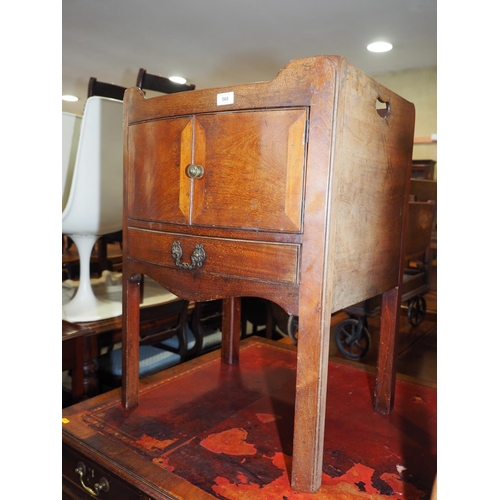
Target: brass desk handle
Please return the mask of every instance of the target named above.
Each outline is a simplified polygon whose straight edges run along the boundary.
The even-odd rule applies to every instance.
[[[206,258],[206,254],[204,248],[202,244],[196,244],[193,252],[191,256],[191,264],[181,262],[181,260],[183,253],[180,242],[178,241],[174,241],[172,246],[171,253],[174,260],[176,266],[183,269],[188,269],[201,268]]]
[[[109,484],[106,478],[101,478],[98,484],[96,482],[93,489],[84,484],[83,477],[86,473],[86,465],[81,461],[77,463],[77,467],[75,471],[79,476],[81,485],[84,489],[88,493],[93,496],[98,496],[100,491],[109,492]]]
[[[191,164],[187,166],[186,170],[186,174],[191,178],[200,178],[204,175],[204,170],[203,166],[199,165]]]

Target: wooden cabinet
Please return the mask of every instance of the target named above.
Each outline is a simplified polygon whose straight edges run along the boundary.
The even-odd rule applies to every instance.
[[[128,170],[129,194],[127,201],[128,217],[146,220],[200,226],[257,230],[300,232],[304,181],[305,147],[307,110],[300,108],[224,113],[182,117],[135,124],[131,125],[129,131],[130,154],[129,161],[135,167]]]
[[[404,228],[406,223],[414,123],[414,106],[371,79],[337,55],[293,60],[272,81],[224,88],[199,90],[146,99],[138,88],[127,90],[124,103],[124,240],[123,263],[124,291],[124,350],[123,405],[130,410],[138,404],[139,287],[144,273],[181,298],[198,301],[224,299],[221,362],[238,364],[240,297],[250,296],[273,300],[291,315],[300,316],[292,486],[301,491],[314,491],[320,486],[330,319],[333,312],[382,293],[381,340],[375,409],[388,414],[392,407],[395,370],[394,359],[395,333],[398,329]]]

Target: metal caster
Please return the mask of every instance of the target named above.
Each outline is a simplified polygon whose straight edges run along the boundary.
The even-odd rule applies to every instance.
[[[294,342],[295,343],[297,343],[298,339],[297,335],[298,329],[298,317],[294,316],[289,316],[287,326],[287,332],[289,336]]]
[[[336,344],[340,352],[347,358],[353,360],[359,360],[365,356],[370,349],[371,345],[371,338],[368,330],[363,321],[351,318],[343,321],[337,326],[335,333],[335,338]]]
[[[425,317],[426,313],[426,302],[425,298],[421,296],[417,296],[408,302],[408,308],[407,317],[408,321],[411,325],[415,327],[421,324]]]

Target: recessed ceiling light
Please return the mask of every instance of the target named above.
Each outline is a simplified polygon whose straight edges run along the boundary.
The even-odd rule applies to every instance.
[[[70,102],[75,102],[79,100],[78,97],[71,95],[63,95],[62,98],[62,100]]]
[[[387,42],[380,41],[369,44],[367,47],[367,50],[373,52],[385,52],[389,51],[393,48],[392,44],[391,44]]]
[[[169,77],[169,80],[173,81],[173,82],[181,84],[185,84],[187,80],[185,78],[178,76],[173,76]]]

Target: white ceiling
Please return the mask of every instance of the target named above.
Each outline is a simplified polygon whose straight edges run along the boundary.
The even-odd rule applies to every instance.
[[[89,78],[130,87],[135,85],[138,71],[141,67],[152,73],[164,76],[182,75],[198,89],[270,80],[292,59],[323,54],[341,55],[370,76],[388,72],[437,65],[437,27],[436,0],[169,0],[62,0],[62,93],[76,95],[81,99],[76,103],[63,103],[63,111],[82,113]],[[390,41],[394,47],[391,52],[375,54],[366,50],[367,44],[379,40]]]

